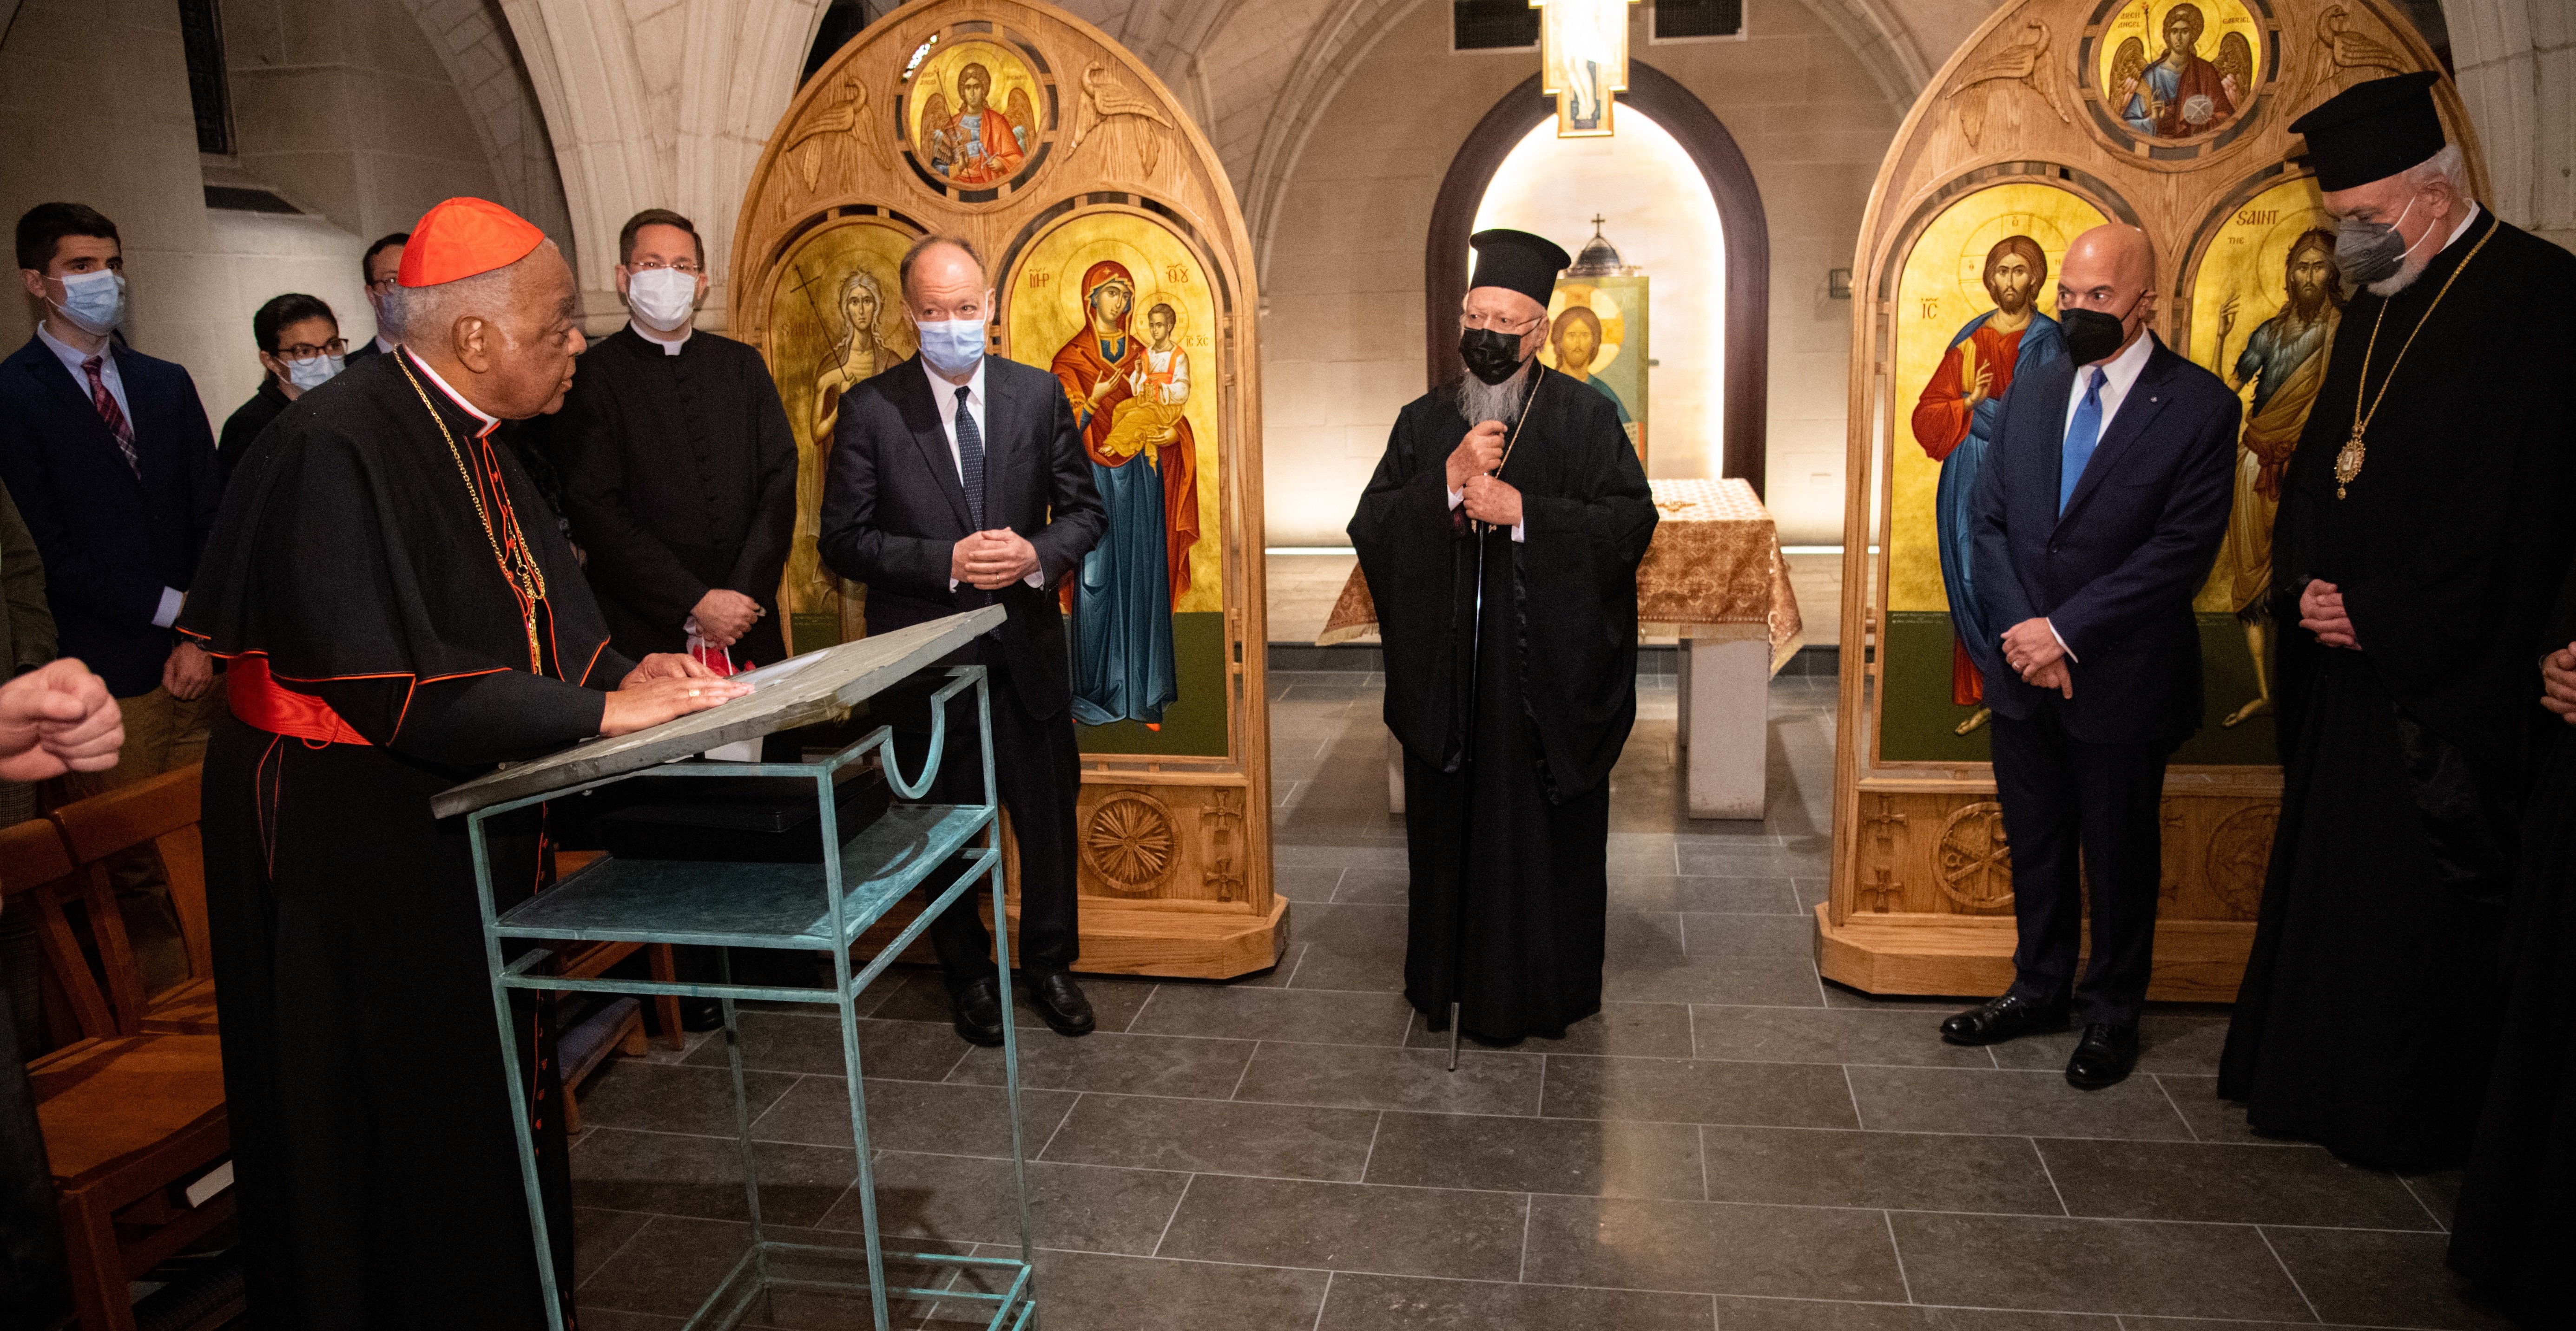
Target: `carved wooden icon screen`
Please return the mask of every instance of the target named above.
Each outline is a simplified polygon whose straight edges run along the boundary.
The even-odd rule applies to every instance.
[[[2304,420],[2342,298],[2330,265],[2331,227],[2289,121],[2360,80],[2439,66],[2398,8],[2381,0],[2019,0],[1996,11],[1924,90],[1881,168],[1858,242],[1850,390],[1835,849],[1831,901],[1819,911],[1826,973],[1877,992],[1997,993],[2010,978],[2012,888],[2008,851],[1991,775],[1975,653],[1955,609],[1977,573],[1962,558],[1964,522],[1991,421],[2018,368],[2056,339],[2054,276],[2069,240],[2112,219],[2143,228],[2157,258],[2155,329],[2168,345],[2235,385],[2248,401],[2232,525],[2216,570],[2198,597],[2208,710],[2199,731],[2174,757],[2164,801],[2164,886],[2153,997],[2232,1001],[2250,939],[2281,791],[2260,602],[2277,476]],[[2449,82],[2436,91],[2447,128],[2479,176],[2477,144]],[[2297,328],[2306,357],[2263,354]]]
[[[1259,403],[1251,249],[1232,189],[1206,140],[1154,74],[1095,28],[1051,6],[1018,0],[909,5],[873,25],[812,76],[782,120],[754,173],[734,240],[732,329],[765,353],[800,446],[798,529],[780,599],[801,650],[864,633],[864,587],[838,579],[816,554],[820,503],[841,393],[915,354],[895,271],[904,248],[923,234],[963,235],[981,251],[998,296],[988,352],[1053,372],[1066,392],[1109,517],[1109,532],[1063,586],[1083,773],[1079,820],[1084,969],[1223,977],[1271,965],[1286,911],[1270,890]]]

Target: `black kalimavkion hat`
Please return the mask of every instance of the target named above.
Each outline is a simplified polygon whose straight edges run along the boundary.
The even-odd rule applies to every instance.
[[[1557,244],[1535,234],[1511,229],[1492,229],[1475,233],[1470,239],[1477,255],[1470,287],[1501,287],[1526,295],[1543,307],[1550,302],[1558,274],[1572,263],[1571,256]]]
[[[2416,72],[2362,82],[2342,91],[2291,123],[2290,129],[2307,137],[2308,157],[2322,191],[2333,192],[2357,187],[2395,176],[2430,159],[2448,143],[2431,92],[2442,76],[2432,72]]]

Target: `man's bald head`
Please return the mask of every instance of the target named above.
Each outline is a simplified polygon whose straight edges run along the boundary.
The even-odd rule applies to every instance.
[[[2068,248],[2059,266],[2058,305],[2061,317],[2070,310],[2092,310],[2121,320],[2123,336],[2119,349],[2123,350],[2139,336],[2154,315],[2154,256],[2145,232],[2133,226],[2112,222],[2081,233]]]
[[[558,248],[550,239],[504,268],[436,285],[408,288],[403,291],[405,344],[486,414],[506,419],[524,419],[557,410],[572,379],[574,360],[587,345],[579,328],[575,282]]]

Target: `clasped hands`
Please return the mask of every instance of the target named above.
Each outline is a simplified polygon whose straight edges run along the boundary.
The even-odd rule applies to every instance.
[[[2540,705],[2572,726],[2576,726],[2576,642],[2571,642],[2568,646],[2552,652],[2543,658],[2541,666],[2544,690]]]
[[[729,648],[747,633],[766,612],[753,597],[723,588],[711,588],[694,605],[691,612],[696,621],[699,635],[709,641]]]
[[[2001,645],[2006,661],[2029,684],[2036,687],[2057,689],[2066,698],[2071,699],[2074,693],[2064,649],[2047,619],[2036,616],[2015,625],[2001,636]]]
[[[0,779],[24,782],[40,781],[72,771],[102,771],[115,767],[124,736],[120,709],[102,680],[75,658],[62,658],[0,686]]]
[[[950,580],[986,590],[997,590],[1023,580],[1040,568],[1037,552],[1029,541],[1008,527],[972,533],[952,547]]]
[[[1463,494],[1463,506],[1469,518],[1495,526],[1514,527],[1523,523],[1521,492],[1490,474],[1501,467],[1506,429],[1501,421],[1488,420],[1473,427],[1446,461],[1447,490]]]
[[[2311,580],[2302,591],[2299,598],[2300,626],[2314,634],[2322,645],[2358,650],[2357,636],[2347,610],[2344,596],[2337,585],[2321,580]]]

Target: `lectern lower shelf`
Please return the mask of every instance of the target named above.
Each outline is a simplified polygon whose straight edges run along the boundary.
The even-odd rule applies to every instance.
[[[437,817],[451,817],[640,770],[726,744],[835,719],[863,700],[906,678],[1004,623],[1002,607],[987,607],[799,656],[747,676],[756,691],[713,708],[623,736],[597,738],[537,760],[510,765],[441,793],[431,801]]]

